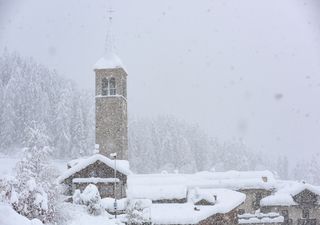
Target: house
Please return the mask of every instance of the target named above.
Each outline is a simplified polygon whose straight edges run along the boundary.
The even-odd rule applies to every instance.
[[[207,197],[209,193],[212,196],[216,196],[215,202],[210,204],[198,204],[196,205],[190,200],[195,198],[194,194],[196,194],[196,192],[191,191],[188,197],[188,201],[185,203],[164,203],[152,204],[150,209],[151,215],[150,215],[152,223],[157,225],[180,224],[193,224],[206,225],[213,224],[211,225],[237,224],[237,207],[243,203],[245,199],[245,195],[242,193],[226,189],[205,189],[204,192]]]
[[[199,186],[200,187],[205,187],[226,188],[244,193],[246,196],[245,202],[238,208],[239,214],[249,213],[253,213],[260,208],[260,200],[265,197],[271,194],[275,189],[276,185],[276,181],[272,172],[268,171],[228,171],[224,172],[200,172],[195,175],[203,180]]]
[[[320,223],[320,187],[319,187],[304,183],[295,182],[282,182],[279,188],[273,195],[265,197],[261,201],[261,211],[266,213],[271,212],[279,212],[284,218],[284,225],[315,225]]]
[[[66,194],[70,196],[73,194],[76,189],[84,190],[88,184],[95,184],[98,188],[99,191],[102,198],[107,197],[114,197],[114,192],[116,193],[116,198],[122,198],[126,197],[127,176],[131,174],[128,161],[124,160],[112,160],[100,154],[96,154],[87,158],[75,160],[68,164],[69,169],[58,178],[58,182],[66,185]],[[114,171],[116,166],[116,178],[115,176]],[[116,183],[116,189],[114,189]]]
[[[276,186],[276,181],[273,174],[269,171],[240,171],[212,172],[204,171],[192,174],[133,174],[128,177],[128,196],[132,198],[144,198],[151,199],[155,203],[180,203],[187,202],[187,196],[190,191],[194,189],[223,188],[241,192],[245,194],[246,196],[245,202],[239,207],[239,214],[248,213],[253,213],[260,208],[260,200],[272,193]]]

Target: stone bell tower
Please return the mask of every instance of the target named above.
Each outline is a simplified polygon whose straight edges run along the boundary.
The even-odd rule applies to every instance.
[[[99,146],[99,153],[109,157],[111,153],[117,153],[118,159],[127,159],[128,140],[127,135],[127,74],[123,67],[119,58],[114,53],[108,53],[97,62],[94,68],[95,74],[95,97],[96,129],[95,135],[96,142]]]
[[[96,127],[95,138],[96,142],[99,146],[99,153],[109,157],[111,153],[117,153],[117,159],[127,159],[128,141],[127,129],[128,125],[127,118],[127,74],[120,59],[113,51],[112,28],[111,30],[112,18],[111,14],[114,10],[109,10],[109,23],[104,56],[98,60],[94,67],[95,75],[95,101]]]

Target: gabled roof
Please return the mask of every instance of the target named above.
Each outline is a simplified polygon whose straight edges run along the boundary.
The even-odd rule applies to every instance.
[[[103,163],[109,167],[113,169],[115,164],[114,160],[112,160],[100,154],[95,154],[95,155],[79,160],[74,166],[69,169],[59,177],[58,178],[58,182],[60,183],[74,174],[84,169],[88,166],[96,162],[97,161],[99,161]],[[126,160],[116,160],[116,170],[121,173],[125,175],[129,175],[132,174],[129,167],[129,162]]]
[[[299,183],[299,185],[296,185],[291,189],[290,194],[293,196],[295,196],[302,192],[302,191],[307,190],[308,190],[313,193],[317,195],[320,195],[320,187],[315,186],[310,184],[304,183]]]
[[[278,189],[275,194],[268,196],[264,198],[260,201],[261,206],[285,206],[296,205],[298,204],[294,201],[293,197],[305,190],[308,190],[318,195],[320,195],[320,187],[309,184],[291,181],[287,181],[287,182],[280,183],[280,186],[276,189]]]

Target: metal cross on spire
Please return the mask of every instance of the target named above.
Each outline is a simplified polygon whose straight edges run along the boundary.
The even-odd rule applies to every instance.
[[[107,8],[107,19],[108,17],[107,26],[107,31],[105,43],[105,54],[107,54],[113,52],[114,44],[114,39],[112,30],[113,14],[115,11],[111,6],[108,10]]]

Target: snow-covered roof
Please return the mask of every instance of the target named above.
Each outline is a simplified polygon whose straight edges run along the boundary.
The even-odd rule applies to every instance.
[[[151,219],[154,224],[194,224],[198,223],[203,220],[218,213],[227,213],[229,212],[244,202],[246,196],[242,193],[225,189],[216,189],[212,190],[218,197],[217,201],[215,205],[203,206],[196,206],[197,210],[195,210],[195,205],[191,202],[180,204],[152,204],[151,209]]]
[[[194,175],[200,180],[205,180],[208,182],[203,182],[203,187],[208,186],[223,188],[229,188],[234,190],[247,189],[274,189],[276,182],[273,173],[269,171],[234,171],[218,172],[214,172],[203,171]]]
[[[77,158],[79,159],[74,159],[69,161],[67,164],[67,166],[71,168],[72,167],[76,165],[83,160],[87,158]]]
[[[142,198],[148,199],[155,200],[174,199],[182,199],[187,197],[187,190],[186,186],[182,185],[152,185],[148,186],[144,185],[135,185],[134,188],[129,188],[127,194],[129,198],[136,199],[144,199]]]
[[[99,161],[103,163],[112,168],[114,168],[115,162],[114,164],[114,160],[112,160],[100,154],[95,154],[95,155],[82,159],[76,164],[72,167],[66,171],[59,177],[58,178],[58,182],[60,182],[60,183],[69,177],[78,172],[97,161]],[[117,171],[126,175],[128,175],[132,174],[129,167],[129,162],[126,160],[116,160],[116,167]]]
[[[134,189],[137,185],[141,190],[141,185],[146,188],[160,185],[161,186],[169,185],[176,186],[184,186],[187,188],[193,188],[197,187],[202,188],[226,188],[234,190],[247,189],[273,189],[275,186],[275,179],[272,173],[268,171],[238,171],[216,172],[207,172],[203,172],[192,174],[135,174],[128,176],[128,185],[129,191]]]
[[[111,53],[107,53],[96,62],[94,66],[94,69],[105,69],[124,68],[123,64],[121,60],[117,55],[112,52]]]
[[[296,205],[298,204],[294,201],[293,197],[298,194],[305,190],[308,190],[318,195],[320,195],[320,187],[311,185],[309,184],[291,181],[281,182],[279,180],[279,186],[275,194],[268,196],[264,198],[260,201],[261,206],[287,206]]]

